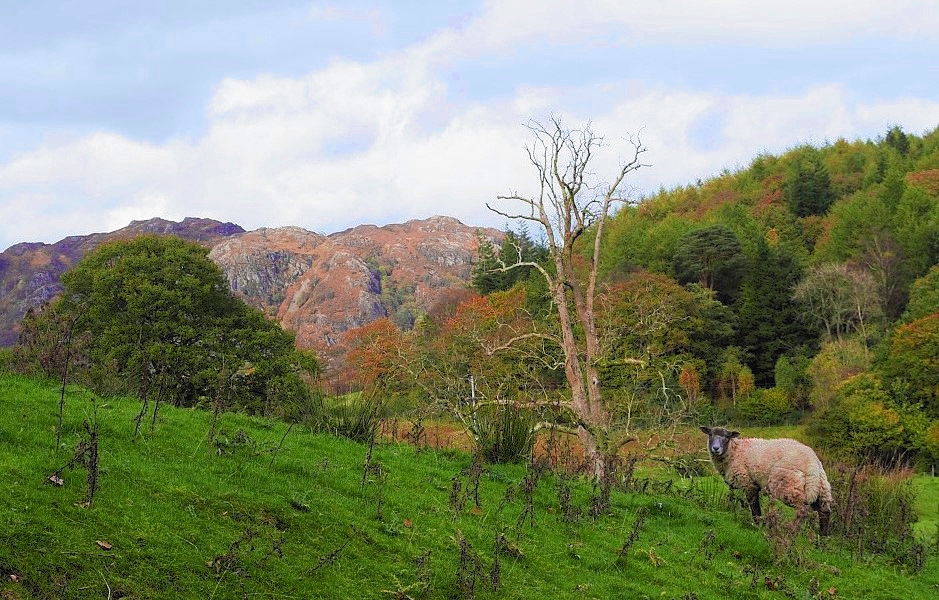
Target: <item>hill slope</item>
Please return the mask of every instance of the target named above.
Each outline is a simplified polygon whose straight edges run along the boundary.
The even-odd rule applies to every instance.
[[[592,490],[585,484],[542,475],[528,503],[525,492],[525,467],[488,465],[479,475],[479,508],[474,508],[471,456],[451,451],[417,451],[406,445],[378,445],[367,463],[367,447],[341,439],[286,428],[285,424],[224,414],[214,443],[207,440],[212,415],[201,411],[164,409],[154,429],[131,442],[136,403],[128,399],[98,400],[75,388],[66,395],[63,445],[56,451],[58,388],[0,373],[0,482],[0,598],[216,598],[275,597],[316,598],[732,598],[931,598],[939,584],[939,566],[934,558],[921,573],[911,576],[873,556],[858,562],[850,550],[833,545],[823,553],[802,542],[795,548],[813,568],[776,566],[764,535],[749,523],[744,513],[704,502],[705,509],[674,494],[613,492],[608,512],[595,519],[586,516]],[[85,431],[81,422],[98,420],[99,477],[93,503],[86,507],[87,478],[83,467],[62,470],[63,486],[50,485],[46,477],[68,463]],[[565,488],[580,516],[558,503]],[[699,500],[722,489],[703,482]]]

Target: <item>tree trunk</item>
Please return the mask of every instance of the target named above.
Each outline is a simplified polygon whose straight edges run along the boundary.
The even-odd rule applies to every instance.
[[[581,421],[578,428],[578,437],[584,449],[586,461],[595,477],[602,478],[604,474],[604,450],[597,441],[595,432],[604,431],[609,427],[611,419],[608,411],[603,402],[598,373],[591,361],[596,359],[591,354],[588,343],[587,356],[582,359],[579,353],[567,297],[565,293],[564,284],[559,282],[555,295],[561,327],[563,349],[565,356],[565,374],[572,391],[572,409]],[[595,332],[592,341],[594,346],[598,345]],[[590,360],[590,364],[583,363]],[[579,310],[579,316],[583,316]]]

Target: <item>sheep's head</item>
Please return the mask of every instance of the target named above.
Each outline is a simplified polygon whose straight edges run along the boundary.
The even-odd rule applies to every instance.
[[[708,435],[708,450],[711,456],[717,459],[722,458],[728,450],[730,440],[739,436],[739,432],[735,431],[731,431],[721,427],[715,427],[711,428],[704,426],[700,426],[701,431]]]

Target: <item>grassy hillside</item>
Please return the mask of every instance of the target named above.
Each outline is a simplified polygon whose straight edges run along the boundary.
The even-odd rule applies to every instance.
[[[819,548],[804,534],[780,564],[764,532],[750,524],[747,514],[723,501],[723,484],[708,477],[697,482],[691,492],[667,492],[662,484],[635,486],[628,492],[613,490],[606,512],[595,519],[589,516],[594,491],[587,483],[544,473],[526,495],[533,474],[523,466],[488,466],[474,474],[472,456],[455,452],[418,451],[404,444],[380,444],[368,459],[368,448],[342,439],[313,434],[272,421],[224,414],[210,443],[211,414],[196,410],[162,409],[154,430],[146,421],[136,442],[132,438],[137,403],[129,399],[98,399],[74,387],[66,395],[62,444],[55,448],[59,394],[55,385],[0,373],[0,598],[683,598],[935,598],[939,587],[939,561],[932,557],[915,575],[881,557],[858,554],[832,539]],[[93,503],[87,505],[87,463],[63,470],[61,487],[46,479],[71,461],[80,442],[89,442],[96,422],[99,473]],[[475,480],[479,482],[479,507],[474,498]]]

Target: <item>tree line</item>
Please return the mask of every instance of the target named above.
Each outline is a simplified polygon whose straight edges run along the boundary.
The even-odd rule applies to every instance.
[[[361,385],[394,386],[383,393],[421,395],[464,413],[468,397],[529,407],[536,423],[553,402],[555,421],[591,435],[606,451],[641,428],[667,427],[683,418],[767,425],[804,419],[814,442],[834,452],[865,459],[935,464],[939,456],[939,129],[918,137],[894,126],[876,140],[797,147],[779,156],[759,155],[748,167],[634,201],[619,197],[617,185],[586,180],[591,153],[602,146],[591,130],[566,129],[559,120],[531,126],[534,142],[528,149],[541,195],[510,194],[500,199],[522,210],[493,205],[494,211],[519,224],[497,245],[482,239],[472,281],[474,295],[416,320],[411,331],[376,322],[350,335],[350,366],[364,375]],[[585,406],[598,400],[603,411]]]

